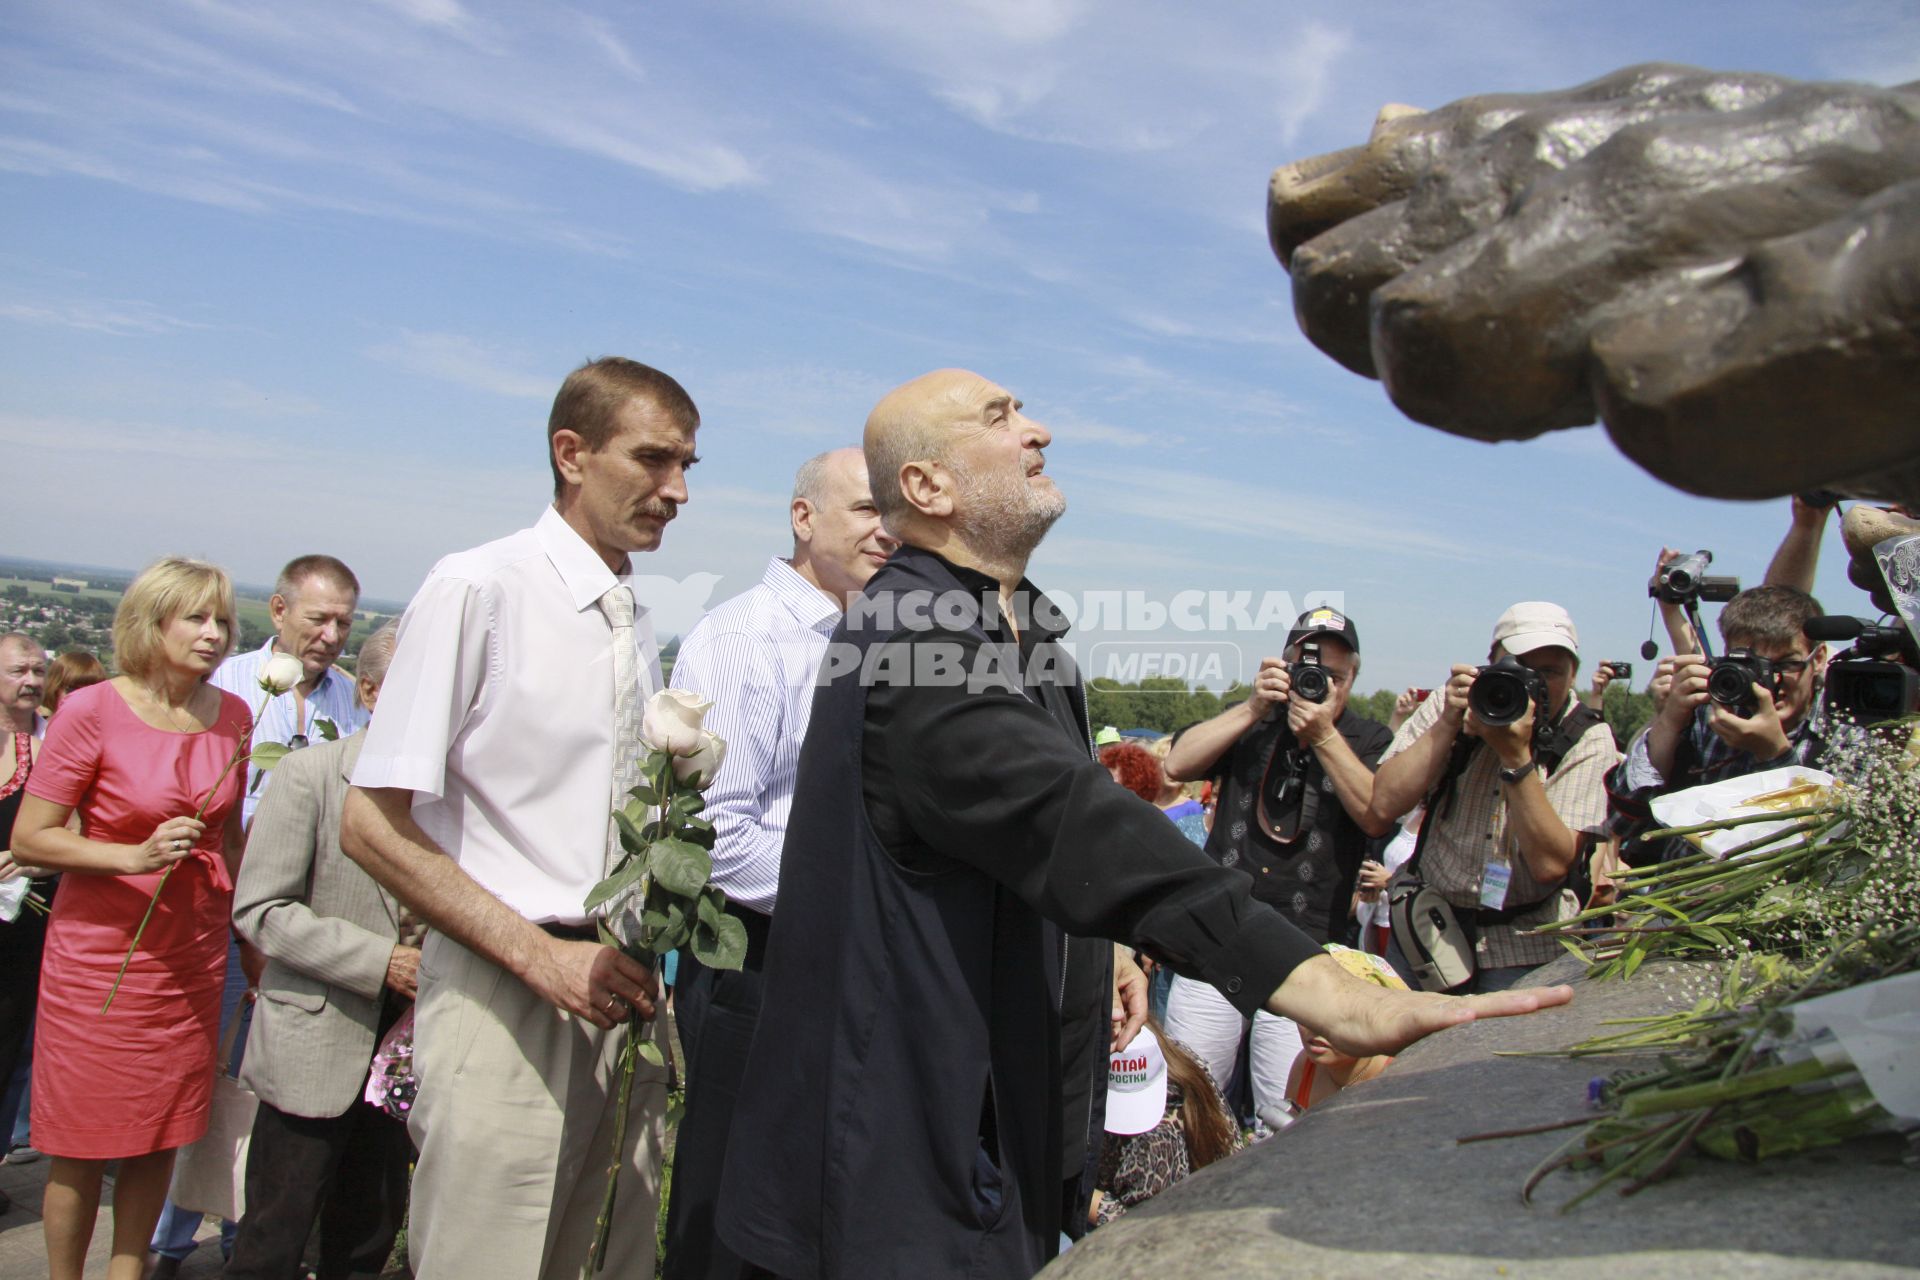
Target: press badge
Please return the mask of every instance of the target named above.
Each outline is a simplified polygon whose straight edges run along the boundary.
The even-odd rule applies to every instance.
[[[1501,909],[1504,905],[1511,880],[1511,868],[1506,862],[1490,861],[1484,867],[1479,903],[1482,908],[1493,910]]]

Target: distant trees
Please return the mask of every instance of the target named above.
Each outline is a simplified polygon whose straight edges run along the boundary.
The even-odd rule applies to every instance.
[[[1249,687],[1239,683],[1219,695],[1203,688],[1195,690],[1177,678],[1162,677],[1127,683],[1097,677],[1087,684],[1088,717],[1095,732],[1106,724],[1122,729],[1151,729],[1160,733],[1172,732],[1209,718],[1248,696]],[[1608,688],[1602,712],[1623,748],[1654,716],[1651,696],[1616,685]],[[1398,690],[1385,689],[1350,696],[1349,705],[1360,716],[1386,724],[1390,720]]]

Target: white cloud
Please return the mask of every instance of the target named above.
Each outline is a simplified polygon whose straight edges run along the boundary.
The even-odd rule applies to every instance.
[[[1076,481],[1092,481],[1069,490],[1070,499],[1086,492],[1095,507],[1146,523],[1164,524],[1204,533],[1334,547],[1465,560],[1476,554],[1468,546],[1435,530],[1406,519],[1377,504],[1348,501],[1262,482],[1227,479],[1217,475],[1172,469],[1075,464],[1070,471]]]
[[[1269,128],[1247,105],[1280,92],[1276,112],[1286,142],[1321,104],[1331,74],[1352,40],[1326,21],[1250,7],[1198,10],[1121,0],[1100,4],[961,3],[922,9],[874,0],[825,0],[807,7],[807,16],[851,36],[923,82],[927,94],[987,129],[1030,140],[1119,153],[1158,152],[1193,146],[1217,155],[1220,135]]]
[[[868,412],[893,383],[879,377],[854,370],[814,364],[785,364],[760,367],[733,368],[700,380],[697,397],[705,421],[718,427],[718,434],[708,432],[709,448],[725,448],[746,433],[766,432],[809,439],[822,449],[859,442]]]
[[[1050,448],[1058,456],[1060,452],[1070,452],[1087,445],[1107,445],[1124,449],[1142,448],[1152,445],[1171,447],[1181,443],[1182,437],[1176,434],[1140,430],[1083,419],[1069,413],[1047,414],[1047,421],[1056,441]]]
[[[476,390],[506,397],[540,400],[550,399],[559,385],[559,379],[525,371],[521,356],[461,334],[403,330],[396,340],[367,349],[365,354],[374,360],[412,372]]]
[[[35,301],[14,299],[0,301],[0,319],[40,326],[54,326],[113,335],[166,334],[186,330],[208,329],[210,325],[171,315],[146,302],[135,300],[98,301],[78,299]]]

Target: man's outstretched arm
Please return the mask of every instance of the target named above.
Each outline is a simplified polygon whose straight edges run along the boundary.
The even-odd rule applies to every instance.
[[[1524,1014],[1570,1002],[1573,996],[1571,987],[1526,988],[1466,997],[1385,988],[1354,976],[1330,956],[1319,955],[1295,967],[1267,1002],[1267,1011],[1301,1022],[1323,1033],[1339,1051],[1356,1056],[1396,1053],[1431,1033],[1480,1018]]]
[[[965,686],[881,687],[869,691],[868,724],[884,723],[884,734],[868,737],[869,785],[884,775],[889,793],[924,845],[995,878],[1044,915],[1075,934],[1127,941],[1170,963],[1177,971],[1214,985],[1241,1011],[1291,1006],[1334,1021],[1322,1027],[1337,1044],[1382,1045],[1403,1034],[1408,1040],[1474,1016],[1526,1011],[1543,1003],[1537,992],[1519,993],[1515,1000],[1422,996],[1411,999],[1349,978],[1356,991],[1317,970],[1339,966],[1273,909],[1253,899],[1248,875],[1212,862],[1154,807],[1116,784],[1099,763],[1086,756],[1041,706],[1013,688],[968,690]],[[1302,971],[1311,971],[1303,984],[1288,988]],[[964,646],[966,637],[942,636]]]

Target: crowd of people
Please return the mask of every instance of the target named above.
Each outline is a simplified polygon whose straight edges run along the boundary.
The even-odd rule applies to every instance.
[[[1671,852],[1642,839],[1658,794],[1783,763],[1817,764],[1834,733],[1814,697],[1827,651],[1806,636],[1823,507],[1802,503],[1764,584],[1733,597],[1718,620],[1725,641],[1768,659],[1744,709],[1713,702],[1700,637],[1673,603],[1651,725],[1621,744],[1594,706],[1616,669],[1601,663],[1582,689],[1579,631],[1558,604],[1520,601],[1493,622],[1486,654],[1399,698],[1387,725],[1348,706],[1362,664],[1358,621],[1328,607],[1302,614],[1236,706],[1149,743],[1090,726],[1059,610],[1025,577],[1028,558],[1066,506],[1043,463],[1051,436],[1004,387],[944,369],[897,387],[872,410],[862,443],[808,459],[794,478],[790,534],[753,588],[710,612],[682,642],[672,682],[712,704],[705,723],[728,744],[703,812],[714,828],[713,879],[748,939],[743,967],[719,970],[680,954],[672,1007],[685,1062],[644,1060],[627,1090],[615,1071],[626,1034],[666,1043],[653,964],[604,942],[586,900],[620,851],[608,818],[640,752],[637,705],[663,685],[648,609],[628,581],[689,496],[699,412],[671,376],[613,357],[568,376],[547,424],[554,501],[528,529],[439,561],[400,621],[368,638],[351,675],[338,666],[356,613],[359,581],[333,556],[301,555],[277,579],[268,643],[236,655],[233,586],[217,566],[170,557],[139,575],[115,616],[112,664],[0,636],[0,712],[8,718],[0,877],[33,886],[0,941],[0,1078],[27,1081],[18,1120],[0,1106],[15,1157],[49,1159],[44,1219],[51,1276],[79,1280],[112,1165],[112,1280],[174,1274],[209,1203],[169,1204],[177,1154],[208,1132],[218,1072],[237,1072],[256,1109],[222,1240],[228,1277],[377,1276],[404,1222],[412,1271],[422,1277],[575,1275],[597,1231],[616,1134],[620,1180],[604,1264],[617,1277],[653,1273],[668,1089],[685,1080],[661,1265],[667,1277],[1027,1276],[1098,1224],[1376,1074],[1410,1041],[1474,1017],[1524,1014],[1572,996],[1524,981],[1560,948],[1531,931],[1609,893],[1608,870]],[[1419,892],[1446,905],[1452,937],[1438,942],[1392,905]],[[1501,679],[1520,694],[1500,715],[1481,697]]]

